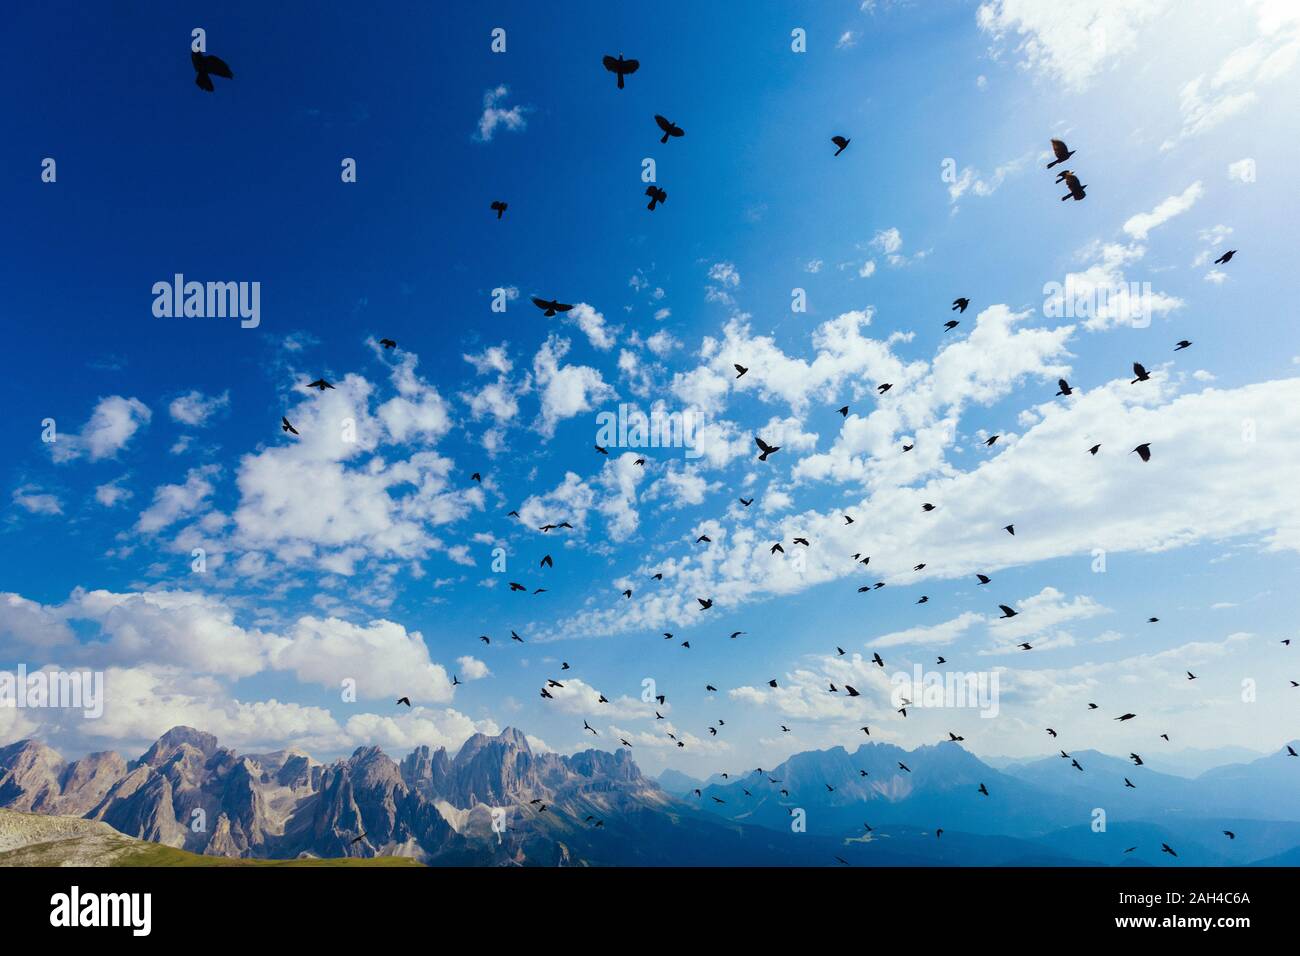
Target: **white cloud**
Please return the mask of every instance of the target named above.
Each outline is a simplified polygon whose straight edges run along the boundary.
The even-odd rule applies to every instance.
[[[71,461],[84,454],[92,461],[114,457],[122,450],[141,427],[148,424],[151,418],[151,411],[140,400],[115,395],[100,399],[80,434],[58,434],[56,441],[51,444],[52,457],[57,462]]]
[[[500,105],[509,94],[509,88],[503,84],[486,91],[483,96],[483,110],[473,139],[484,142],[490,142],[499,127],[509,131],[521,131],[527,127],[525,115],[528,111],[528,107],[517,105],[507,109]]]
[[[63,513],[61,502],[55,495],[41,491],[38,486],[28,484],[18,488],[11,494],[14,504],[33,514],[56,515]]]
[[[1163,224],[1176,216],[1189,210],[1204,193],[1201,181],[1196,181],[1189,186],[1179,195],[1167,197],[1150,212],[1137,214],[1129,218],[1123,225],[1123,231],[1139,241],[1146,240],[1151,230]]]
[[[201,427],[207,424],[213,415],[229,405],[229,395],[228,391],[218,395],[209,397],[196,390],[194,390],[173,400],[169,407],[169,413],[173,420],[192,427]]]

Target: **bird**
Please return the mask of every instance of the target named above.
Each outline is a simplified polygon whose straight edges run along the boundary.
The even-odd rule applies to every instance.
[[[470,479],[481,484],[482,480],[481,474],[479,472],[475,472],[470,475]]]
[[[383,338],[379,340],[379,344],[386,349],[390,349],[395,348],[397,344],[396,341],[388,338]]]
[[[1235,840],[1235,836],[1236,836],[1234,832],[1229,830],[1225,830],[1221,832],[1231,840]]]
[[[459,680],[458,675],[453,674],[452,686],[458,686],[462,684]]]
[[[663,136],[659,142],[666,144],[670,137],[680,137],[684,136],[684,130],[680,127],[662,115],[656,114],[654,117],[656,123],[663,132]]]
[[[949,320],[944,324],[944,328],[945,332],[951,330],[956,327],[960,324],[958,320]]]
[[[647,205],[647,209],[652,211],[656,208],[658,204],[665,202],[668,197],[666,191],[656,185],[652,184],[645,189],[645,195],[650,196],[650,201]]]
[[[1073,390],[1066,379],[1062,378],[1058,380],[1059,391],[1055,394],[1058,396],[1068,396],[1072,394]]]
[[[904,443],[901,449],[905,452],[911,451],[915,447],[914,444],[910,444]]]
[[[981,586],[990,583],[991,579],[987,576],[981,573],[977,573],[976,576],[979,582],[979,586]]]
[[[847,692],[849,697],[856,697],[860,696],[860,692],[855,688],[851,685],[845,684],[844,687],[845,691]]]
[[[478,638],[485,644],[490,644],[490,639],[487,635],[483,635]]]
[[[882,395],[889,391],[893,387],[893,383],[881,383],[877,388],[878,393]]]
[[[1127,721],[1132,719],[1136,717],[1136,715],[1132,713],[1126,713],[1118,717],[1114,718],[1114,720],[1121,721]]]
[[[937,657],[936,666],[939,666],[947,663],[946,658],[941,655]]]
[[[752,497],[748,499],[742,497],[738,499],[741,504],[745,507],[749,507],[753,503],[754,499]]]
[[[964,742],[965,738],[950,731],[949,734],[949,738],[950,742]]]
[[[497,218],[501,219],[508,206],[507,202],[497,200],[490,203],[490,208],[497,213]]]
[[[1126,788],[1131,788],[1136,789],[1135,785],[1127,777],[1123,777]]]
[[[1072,767],[1083,773],[1083,767],[1078,763],[1077,759],[1071,758],[1072,763]]]
[[[989,793],[984,783],[981,782],[977,791],[983,795],[988,796]]]
[[[985,446],[991,447],[998,439],[1001,435],[994,435],[984,441]]]
[[[1001,529],[1007,531],[1010,535],[1015,536],[1014,524],[1009,524]]]
[[[898,767],[902,770],[906,772],[911,773],[911,769],[901,762],[898,762]]]
[[[761,453],[757,459],[761,461],[766,461],[770,455],[780,450],[780,446],[770,446],[760,437],[755,436],[755,442]]]
[[[713,607],[713,599],[697,598],[697,600],[700,605],[702,610],[706,610]]]
[[[1142,766],[1143,762],[1141,758],[1138,754],[1134,753],[1130,753],[1130,758],[1134,763],[1135,766]]]
[[[1225,264],[1231,261],[1238,250],[1229,250],[1225,252],[1218,258],[1214,262],[1215,265]]]
[[[362,832],[359,836],[355,838],[350,841],[350,845],[355,845],[366,837],[366,833]]]
[[[784,549],[779,541],[771,546],[770,551],[771,554],[784,553]]]
[[[1073,199],[1078,202],[1086,197],[1086,184],[1081,184],[1075,175],[1067,173],[1064,177],[1064,182],[1069,191],[1065,196],[1061,197],[1062,201]]]
[[[885,663],[877,652],[872,655],[872,662],[879,666],[883,668]]]
[[[216,56],[197,51],[192,51],[191,56],[193,66],[196,72],[195,82],[198,87],[208,92],[214,92],[214,86],[210,76],[216,76],[228,79],[233,79],[233,73],[230,68],[223,60]]]
[[[589,725],[589,724],[584,718],[584,730],[589,731],[594,735],[599,735],[597,731]]]
[[[598,453],[608,456],[608,449],[605,447],[597,445],[594,445],[594,450]]]
[[[737,373],[736,378],[738,379],[744,375],[749,371],[748,367],[743,366],[737,363],[733,363],[733,367]]]
[[[567,312],[573,308],[573,304],[563,304],[554,299],[546,300],[533,296],[532,301],[538,308],[542,309],[546,317],[552,317],[558,312]]]
[[[1019,613],[1005,604],[998,604],[999,607],[1002,612],[1002,619],[1010,618],[1015,616]]]
[[[327,389],[334,389],[335,387],[325,379],[321,378],[309,383],[307,387],[311,388],[315,388],[322,392]]]
[[[1193,343],[1187,340],[1181,340],[1177,342],[1174,351],[1182,350],[1190,347]]]
[[[1065,142],[1059,139],[1053,138],[1050,141],[1055,159],[1045,167],[1049,169],[1067,160],[1077,151],[1069,150]]]
[[[538,567],[553,567],[553,560],[550,555],[545,555],[541,560]]]
[[[1094,456],[1097,454],[1102,444],[1098,443],[1088,449],[1090,454]]]
[[[837,156],[845,150],[852,140],[840,135],[831,136],[831,140],[834,145],[838,147],[834,155]]]
[[[936,506],[934,504],[926,502],[928,503],[923,503],[921,507],[924,512],[930,512],[935,510]]]
[[[847,405],[836,410],[842,415],[842,417],[846,418],[849,412],[849,406]]]
[[[1150,447],[1150,443],[1144,443],[1137,446],[1131,453],[1137,453],[1143,462],[1148,462],[1151,456]]]
[[[950,311],[957,311],[960,313],[964,313],[969,304],[970,300],[964,297],[954,299]]]
[[[282,417],[282,424],[281,422],[282,431],[295,435],[299,435],[299,433],[289,422],[286,417]]]
[[[1032,645],[1027,642],[1016,645],[1021,649],[1027,651],[1033,649]]]
[[[520,636],[513,630],[511,630],[511,637],[513,641],[520,643],[524,643],[524,639]]]
[[[409,697],[403,696],[396,701],[396,705],[406,705],[408,708],[411,707],[411,703]]]
[[[1178,854],[1167,844],[1162,842],[1161,846],[1162,848],[1162,852],[1168,854],[1177,858]]]
[[[1046,728],[1046,731],[1051,737],[1056,738],[1058,735],[1056,731],[1051,728]]]
[[[1149,374],[1145,368],[1141,363],[1133,362],[1133,371],[1136,377],[1132,380],[1130,384],[1134,384],[1149,380]]]
[[[625,59],[621,53],[617,59],[608,55],[604,56],[602,60],[604,67],[609,71],[617,75],[617,86],[620,90],[625,88],[625,77],[634,73],[639,69],[639,61],[634,59]]]

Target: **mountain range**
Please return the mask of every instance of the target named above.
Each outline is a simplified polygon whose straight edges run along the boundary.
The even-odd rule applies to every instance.
[[[519,729],[471,736],[455,754],[421,745],[397,763],[376,747],[359,748],[348,757],[326,765],[295,749],[240,755],[201,730],[176,726],[131,762],[111,750],[69,762],[38,740],[25,740],[0,748],[0,809],[100,821],[127,836],[210,857],[274,860],[398,856],[431,865],[840,865],[1044,865],[1146,863],[1239,864],[1293,860],[1300,854],[1300,761],[1281,752],[1246,764],[1217,768],[1192,779],[1166,775],[1097,752],[1076,752],[1083,773],[1059,757],[992,768],[954,742],[906,750],[883,743],[800,753],[771,769],[697,783],[683,774],[665,773],[664,786],[642,774],[628,749],[560,754],[534,752]],[[1180,849],[1177,861],[1158,852],[1161,841]]]

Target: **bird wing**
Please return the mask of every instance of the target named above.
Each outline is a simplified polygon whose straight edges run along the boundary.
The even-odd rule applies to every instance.
[[[1064,160],[1068,158],[1069,151],[1067,146],[1062,140],[1053,138],[1051,144],[1055,157],[1059,160]]]
[[[639,61],[634,59],[625,59],[622,64],[622,72],[625,74],[635,73],[639,68]]]
[[[613,56],[605,55],[602,59],[603,64],[606,69],[612,72],[617,72],[619,67],[618,59],[617,61]]]
[[[206,72],[225,78],[233,78],[233,74],[230,68],[223,60],[216,56],[212,55],[208,55],[203,58],[203,67]]]
[[[214,88],[209,73],[200,71],[196,76],[195,84],[202,89],[209,92],[213,92]]]
[[[657,114],[654,117],[656,124],[665,132],[671,132],[673,128],[673,124],[664,116]]]
[[[558,312],[567,312],[575,307],[571,304],[565,304],[554,302],[550,306]]]

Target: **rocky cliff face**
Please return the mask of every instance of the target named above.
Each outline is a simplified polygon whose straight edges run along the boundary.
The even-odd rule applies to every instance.
[[[115,753],[93,754],[69,764],[40,742],[26,740],[0,749],[0,807],[41,813],[79,816],[106,823],[126,835],[210,855],[275,858],[404,855],[426,862],[565,865],[574,862],[600,862],[599,842],[592,842],[595,821],[617,814],[662,809],[674,801],[643,775],[627,752],[590,751],[570,756],[534,753],[522,732],[509,727],[500,736],[474,735],[453,755],[421,745],[397,763],[376,747],[360,748],[348,758],[325,766],[296,751],[241,755],[221,746],[214,736],[185,726],[171,729],[131,764]]]

